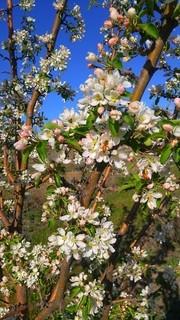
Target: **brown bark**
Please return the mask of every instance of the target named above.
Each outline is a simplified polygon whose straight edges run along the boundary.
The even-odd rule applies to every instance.
[[[96,164],[96,166],[94,170],[93,170],[89,176],[88,181],[83,191],[82,190],[81,201],[82,205],[87,208],[89,205],[95,190],[97,186],[99,180],[102,174],[102,173],[106,166],[105,164]]]
[[[175,4],[176,3],[172,3],[168,5],[167,5],[165,10],[165,14],[166,20],[162,26],[160,30],[160,35],[158,39],[155,42],[154,48],[152,50],[149,54],[141,72],[137,83],[134,91],[131,98],[132,101],[137,101],[141,99],[147,86],[153,75],[156,70],[156,67],[160,57],[163,51],[163,49],[169,37],[173,30],[177,25],[177,20],[173,19],[172,14],[172,8],[174,8]]]
[[[45,306],[41,312],[36,316],[35,320],[42,320],[46,319],[51,315],[52,315],[54,311],[59,310],[61,310],[62,306],[62,303],[64,298],[64,294],[69,276],[69,272],[71,263],[71,261],[66,262],[68,261],[65,258],[62,264],[60,276],[52,292],[48,302],[47,306]]]
[[[12,12],[13,8],[13,1],[11,0],[7,0],[7,15],[8,33],[8,43],[9,49],[8,47],[10,63],[12,73],[12,77],[15,78],[17,77],[17,63],[15,55],[15,50],[14,46],[13,33],[14,33],[13,26],[13,16]]]
[[[9,228],[11,224],[10,222],[2,210],[1,208],[0,210],[0,220],[3,224],[6,229],[10,229]]]

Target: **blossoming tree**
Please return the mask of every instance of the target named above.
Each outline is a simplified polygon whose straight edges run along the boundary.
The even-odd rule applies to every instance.
[[[2,49],[1,58],[7,60],[11,69],[11,76],[0,83],[0,143],[2,152],[0,160],[1,179],[0,186],[0,319],[33,319],[37,320],[50,319],[102,319],[165,319],[163,315],[158,315],[154,306],[154,300],[167,284],[168,280],[160,284],[158,289],[152,285],[153,277],[156,273],[156,266],[151,256],[143,249],[143,241],[150,227],[158,221],[159,225],[166,223],[178,214],[178,201],[176,192],[179,187],[176,174],[179,163],[179,142],[180,130],[178,116],[180,101],[178,97],[178,68],[172,68],[168,58],[178,56],[179,36],[170,36],[178,23],[179,5],[177,0],[165,1],[153,0],[149,1],[105,0],[102,5],[109,15],[102,28],[103,40],[97,47],[97,53],[88,53],[87,57],[92,73],[80,88],[83,96],[78,103],[78,111],[65,109],[58,119],[46,123],[40,109],[43,104],[43,98],[54,90],[65,99],[71,99],[74,93],[69,84],[61,81],[61,72],[67,68],[70,50],[62,45],[57,48],[56,44],[61,27],[65,28],[70,34],[72,42],[80,39],[84,33],[84,22],[78,5],[71,7],[68,0],[56,0],[53,4],[55,11],[55,17],[51,32],[41,35],[35,34],[35,20],[27,15],[22,15],[22,29],[14,29],[13,16],[17,10],[30,11],[35,4],[35,0],[21,0],[16,3],[11,0],[6,0],[6,7],[1,9],[1,17],[7,22],[8,38],[0,44]],[[47,235],[45,243],[31,243],[24,227],[24,213],[27,195],[32,189],[39,188],[46,182],[46,199],[39,211],[42,212],[41,222],[47,224],[56,221],[57,230]],[[111,211],[104,196],[104,188],[109,177],[116,170],[124,178],[120,189],[128,192],[132,189],[132,208],[125,211],[121,225],[114,225],[111,219]],[[150,96],[155,99],[155,108],[150,108],[140,101],[154,73],[162,70],[168,78],[165,85],[152,86]],[[138,56],[143,56],[147,59],[138,78],[132,71],[124,69],[125,62]],[[81,167],[81,178],[79,183],[67,180],[65,173],[68,163]],[[158,107],[162,97],[173,102],[174,112]],[[137,216],[143,215],[144,219],[140,230],[135,227]],[[177,286],[174,280],[172,290],[177,291]]]

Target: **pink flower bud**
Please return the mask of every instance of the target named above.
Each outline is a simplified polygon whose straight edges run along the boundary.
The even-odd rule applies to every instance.
[[[102,115],[105,109],[102,105],[101,107],[99,107],[97,111],[99,115]]]
[[[94,66],[95,65],[91,64],[86,65],[89,67],[87,68],[94,68]]]
[[[123,23],[124,19],[124,16],[120,14],[118,17],[118,21],[119,23]]]
[[[116,110],[111,110],[110,113],[110,117],[114,120],[118,121],[120,118],[122,114],[120,111]]]
[[[115,36],[111,38],[110,38],[108,42],[109,46],[113,46],[117,44],[119,40],[120,39],[116,36]]]
[[[103,48],[103,44],[99,43],[98,42],[97,47],[98,51],[101,52],[102,52]]]
[[[135,114],[138,113],[139,109],[140,111],[140,102],[138,101],[133,101],[135,102],[131,102],[128,107],[129,111]]]
[[[165,131],[168,132],[172,132],[173,130],[173,126],[169,124],[165,124],[162,126]]]
[[[178,97],[174,99],[174,103],[176,106],[176,108],[179,112],[180,108],[180,98]]]
[[[128,17],[133,18],[135,15],[136,17],[136,12],[135,8],[132,7],[128,9],[127,13]]]
[[[53,131],[55,136],[59,136],[61,132],[62,131],[58,128],[57,128]]]
[[[94,73],[98,79],[100,79],[104,78],[104,71],[102,69],[98,68],[97,67],[94,71]]]
[[[167,190],[170,188],[170,183],[167,182],[163,184],[163,188]]]
[[[175,139],[171,141],[171,146],[174,147],[178,144],[178,140],[176,139]]]
[[[62,135],[60,135],[57,137],[57,141],[60,143],[64,143],[65,139]]]
[[[29,142],[25,139],[21,139],[15,143],[14,144],[15,149],[19,151],[21,151],[25,149],[28,143]]]
[[[104,21],[104,27],[108,29],[111,28],[112,28],[113,25],[111,20],[108,20]]]
[[[152,183],[147,185],[147,189],[150,190],[154,187],[154,184]]]
[[[110,17],[113,21],[117,21],[117,20],[119,16],[119,14],[116,8],[112,7],[109,9],[110,13]]]
[[[130,22],[129,23],[129,18],[125,18],[123,23],[125,27],[128,27]]]
[[[125,89],[123,85],[121,84],[119,84],[116,89],[116,90],[118,93],[118,94],[122,95],[124,93]]]

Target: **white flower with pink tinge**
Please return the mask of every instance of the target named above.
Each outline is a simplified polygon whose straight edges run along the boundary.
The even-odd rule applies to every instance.
[[[161,198],[162,198],[162,194],[158,192],[149,191],[145,193],[144,193],[141,198],[140,197],[139,195],[135,194],[133,195],[133,199],[135,202],[139,201],[139,198],[140,200],[140,203],[147,203],[147,206],[152,210],[157,208],[157,200]]]

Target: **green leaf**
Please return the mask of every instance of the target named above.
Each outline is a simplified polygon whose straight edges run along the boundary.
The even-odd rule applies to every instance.
[[[180,16],[180,4],[177,4],[174,10],[173,15],[174,18]]]
[[[41,180],[41,176],[37,176],[34,181],[35,185],[35,188],[38,188],[40,184]]]
[[[91,129],[97,118],[98,114],[97,115],[97,111],[95,108],[94,110],[90,112],[88,117],[87,120],[86,124],[89,130],[90,129]]]
[[[176,1],[177,0],[165,0],[164,2],[165,4],[169,4]]]
[[[143,24],[138,24],[138,27],[142,30],[149,36],[155,39],[157,39],[159,36],[159,32],[157,28],[154,24],[150,23],[147,23]]]
[[[121,192],[125,190],[128,190],[136,188],[135,187],[135,181],[131,182],[133,181],[130,182],[126,184],[125,184],[119,188],[120,193]]]
[[[109,129],[113,137],[117,136],[119,133],[119,122],[114,120],[111,118],[109,118],[108,123]]]
[[[56,187],[53,185],[49,185],[46,190],[46,194],[49,195],[50,195],[55,191]]]
[[[60,187],[62,184],[61,176],[56,172],[54,174],[55,183],[57,187]]]
[[[149,137],[144,141],[144,145],[148,147],[152,145],[153,142],[151,138]]]
[[[58,124],[51,122],[49,122],[45,124],[44,127],[45,128],[51,130],[53,130],[57,128],[60,128]]]
[[[77,134],[78,135],[82,137],[84,137],[89,130],[87,125],[83,125],[81,126],[80,126],[74,129],[73,130],[72,132]]]
[[[28,160],[29,157],[35,146],[33,145],[35,144],[31,145],[27,147],[22,152],[22,163],[25,164]]]
[[[54,228],[56,225],[56,220],[53,218],[52,218],[48,220],[48,226],[50,229],[54,229]]]
[[[115,58],[111,61],[112,68],[113,67],[115,69],[121,70],[123,65],[122,64],[121,59],[120,61],[118,57],[117,57]]]
[[[180,147],[176,147],[178,148],[175,150],[174,149],[173,156],[174,162],[178,165],[180,165]]]
[[[133,128],[134,124],[134,119],[131,115],[127,114],[124,114],[123,117],[123,121],[127,124],[132,128]]]
[[[172,146],[169,144],[167,144],[163,149],[161,153],[160,160],[161,164],[165,164],[169,158],[171,154],[172,150]]]
[[[47,153],[48,149],[47,151],[48,142],[46,141],[40,141],[36,146],[36,150],[41,161],[44,162],[47,160]]]
[[[78,151],[81,152],[82,150],[82,149],[79,143],[76,139],[72,139],[68,138],[70,139],[65,139],[65,141],[68,145],[69,146],[73,149]]]
[[[81,288],[79,287],[74,287],[71,291],[71,298],[73,298],[78,295],[79,292],[81,292]]]
[[[147,9],[149,14],[152,15],[153,13],[155,3],[154,0],[146,0]]]

